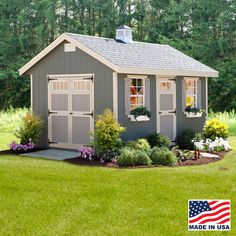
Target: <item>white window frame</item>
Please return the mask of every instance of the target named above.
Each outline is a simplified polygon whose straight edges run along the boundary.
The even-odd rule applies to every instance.
[[[189,78],[184,78],[185,80],[186,85],[185,90],[186,90],[185,93],[185,107],[187,107],[186,104],[186,97],[188,96],[195,97],[195,103],[193,107],[198,108],[198,82],[199,78],[191,78],[187,77]],[[191,80],[195,81],[195,87],[191,87],[191,88],[195,88],[195,94],[187,94],[187,81],[188,81]]]
[[[133,76],[135,77],[130,77],[130,86],[129,90],[131,87],[132,79],[136,79],[136,80],[140,79],[142,80],[143,94],[141,95],[131,95],[130,93],[129,99],[132,97],[142,97],[143,99],[143,104],[141,106],[145,107],[145,91],[146,93],[145,84],[145,77],[136,76],[138,77]],[[131,102],[130,105],[130,111],[132,111],[131,106]],[[135,104],[133,105],[137,105],[139,104]]]

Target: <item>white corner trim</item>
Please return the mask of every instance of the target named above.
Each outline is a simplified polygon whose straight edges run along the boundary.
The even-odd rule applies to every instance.
[[[116,119],[118,122],[118,81],[117,72],[113,72],[113,111]]]
[[[205,77],[205,86],[206,92],[205,90],[206,94],[206,96],[205,94],[206,98],[206,119],[208,119],[208,77]]]
[[[32,113],[33,111],[33,76],[31,73],[30,78],[30,107]]]

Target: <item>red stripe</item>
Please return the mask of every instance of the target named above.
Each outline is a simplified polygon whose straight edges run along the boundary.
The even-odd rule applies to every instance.
[[[207,203],[210,205],[214,204],[219,201],[212,201]]]
[[[220,207],[225,205],[229,205],[229,202],[223,202],[221,203],[220,203],[217,205],[213,207],[211,207],[211,210],[214,210]]]
[[[223,224],[230,221],[230,218],[226,218],[226,219],[216,224]]]
[[[222,212],[231,209],[228,207],[224,207],[226,208],[223,208],[219,210],[216,212],[212,213],[208,213],[204,214],[193,220],[190,220],[189,223],[195,223],[197,221],[201,220],[203,218],[210,216],[214,216]]]
[[[227,213],[223,214],[215,218],[203,220],[204,221],[199,222],[199,224],[204,224],[210,222],[217,221],[226,216],[229,216],[230,214],[231,213]]]

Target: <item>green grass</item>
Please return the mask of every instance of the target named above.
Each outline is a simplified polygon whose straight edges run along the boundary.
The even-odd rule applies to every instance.
[[[229,126],[229,135],[232,136],[236,136],[236,112],[234,111],[230,111],[232,112],[224,112],[210,113],[209,115],[209,119],[216,118],[225,123]]]
[[[0,157],[0,235],[123,235],[217,235],[236,235],[236,204],[235,200],[236,190],[235,184],[236,180],[236,137],[230,137],[230,143],[235,149],[221,161],[201,166],[172,168],[118,169],[77,166],[61,162],[6,155]],[[216,199],[231,199],[232,203],[231,219],[232,230],[230,233],[218,232],[211,233],[207,232],[187,232],[187,199]]]

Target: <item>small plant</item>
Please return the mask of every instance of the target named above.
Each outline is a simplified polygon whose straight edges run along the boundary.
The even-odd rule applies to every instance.
[[[29,140],[28,143],[24,144],[19,144],[15,141],[12,142],[9,146],[12,151],[18,151],[25,152],[31,150],[35,148],[35,146],[32,141],[33,140]]]
[[[197,114],[195,113],[203,112],[203,110],[199,108],[189,106],[188,105],[185,109],[186,112],[190,113],[194,113]]]
[[[187,150],[182,150],[178,148],[180,147],[176,146],[172,148],[172,152],[176,155],[178,162],[182,162],[184,161],[193,159],[193,157],[194,157],[192,152]]]
[[[167,149],[170,145],[170,139],[166,136],[162,134],[158,133],[153,133],[155,134],[148,135],[146,138],[148,142],[152,148],[155,147],[167,147]]]
[[[229,151],[231,148],[227,141],[221,138],[215,137],[217,138],[213,141],[210,139],[203,140],[203,139],[199,141],[194,142],[195,149],[201,151],[213,151],[217,152],[224,151]]]
[[[94,151],[93,147],[85,146],[83,146],[83,147],[79,149],[80,154],[81,152],[81,157],[85,159],[89,159],[89,161],[93,161],[94,159]]]
[[[126,147],[122,149],[121,152],[120,156],[117,159],[117,161],[118,165],[123,167],[127,166],[144,165],[150,165],[151,163],[151,161],[146,152],[139,150],[135,150],[134,148]]]
[[[150,148],[150,146],[147,140],[145,139],[138,139],[134,141],[129,141],[127,144],[128,147],[141,150],[146,151],[148,151]]]
[[[136,109],[132,110],[130,114],[131,114],[132,116],[133,114],[136,119],[138,116],[146,116],[150,118],[151,118],[151,112],[146,109],[146,107],[142,106],[138,107]]]
[[[177,159],[174,153],[168,149],[166,148],[159,148],[155,147],[152,151],[151,155],[151,159],[153,163],[153,164],[162,165],[169,165],[169,166],[173,165],[177,163]]]
[[[181,150],[182,149],[194,150],[194,145],[192,141],[194,139],[195,135],[195,134],[192,130],[188,129],[184,131],[177,139],[177,144]]]
[[[93,133],[94,139],[94,146],[97,154],[101,156],[115,149],[116,149],[120,134],[125,131],[125,128],[120,125],[120,124],[116,122],[114,115],[110,109],[106,109],[102,114],[97,116],[95,127],[95,132]]]
[[[20,143],[22,144],[26,144],[30,141],[28,140],[32,140],[33,143],[37,143],[38,139],[40,136],[42,132],[43,126],[44,128],[44,123],[43,119],[39,116],[33,113],[27,113],[22,119],[23,122],[21,127],[16,131],[15,136],[20,139]]]
[[[212,140],[215,140],[216,137],[222,138],[224,139],[228,137],[228,127],[225,123],[221,122],[217,119],[213,119],[209,120],[205,123],[203,131],[205,138],[208,138]]]

